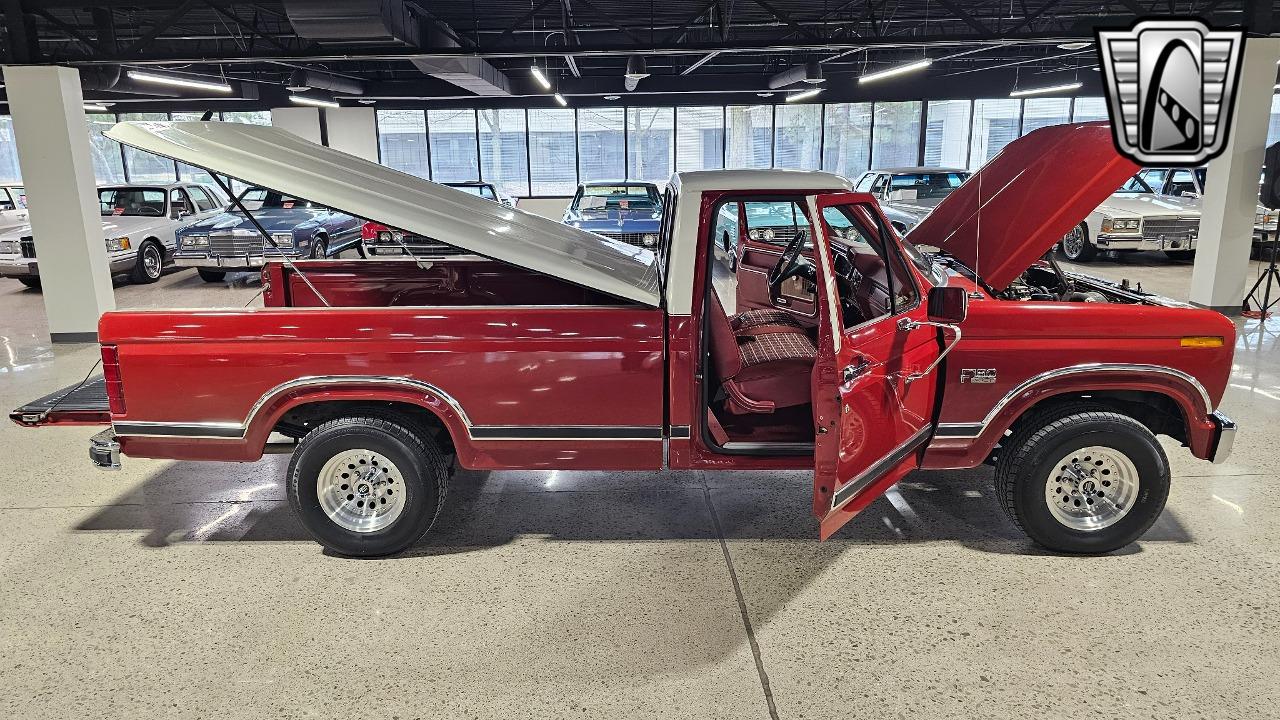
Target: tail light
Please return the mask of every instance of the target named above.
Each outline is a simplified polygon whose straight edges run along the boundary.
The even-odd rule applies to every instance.
[[[102,345],[101,352],[103,371],[106,389],[110,410],[113,415],[124,415],[126,410],[117,345]]]

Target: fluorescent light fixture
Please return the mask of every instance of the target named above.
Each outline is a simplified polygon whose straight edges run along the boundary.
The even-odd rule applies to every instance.
[[[135,70],[129,70],[126,75],[132,79],[145,82],[228,93],[232,92],[232,86],[223,82],[216,82]]]
[[[1057,47],[1064,50],[1078,50],[1086,48],[1093,44],[1089,41],[1080,41],[1078,42],[1070,42],[1059,44]]]
[[[862,83],[870,82],[918,70],[926,68],[931,65],[931,60],[927,59],[923,59],[912,63],[880,71],[859,77],[857,82]]]
[[[289,98],[291,102],[298,104],[326,108],[337,108],[341,106],[335,101],[298,95],[290,95]]]
[[[357,103],[368,105],[375,104],[376,100],[368,98],[361,98],[357,99]]]
[[[1015,90],[1010,93],[1009,97],[1022,97],[1026,96],[1076,90],[1082,87],[1082,82],[1073,82],[1064,84],[1019,90]]]
[[[550,82],[537,65],[533,65],[530,69],[531,73],[540,85],[546,90],[550,90],[552,86]]]
[[[615,101],[621,98],[619,95],[605,95],[603,99],[609,101]]]
[[[89,112],[108,112],[108,107],[98,104],[89,103],[85,103],[83,106],[84,111]]]
[[[757,92],[756,95],[762,98],[772,97],[775,94],[772,92]]]
[[[567,106],[568,104],[567,100],[562,94],[557,92],[554,95],[555,100],[562,106]]]
[[[800,92],[788,95],[785,99],[785,102],[796,102],[812,98],[816,96],[822,92],[823,88],[814,88]]]

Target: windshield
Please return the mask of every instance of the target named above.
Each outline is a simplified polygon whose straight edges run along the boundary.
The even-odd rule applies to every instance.
[[[1135,175],[1115,192],[1118,194],[1138,194],[1145,193],[1150,194],[1154,192],[1148,184],[1142,179]]]
[[[484,198],[492,200],[496,200],[496,196],[492,187],[487,185],[456,185],[451,187]]]
[[[583,187],[574,200],[574,209],[582,210],[606,211],[610,209],[649,211],[657,212],[661,210],[661,202],[655,187],[646,185],[592,185]]]
[[[241,203],[249,210],[270,209],[291,209],[295,208],[320,209],[321,206],[306,200],[261,188],[249,188],[242,193],[239,198]]]
[[[104,188],[99,190],[100,215],[105,216],[134,216],[163,217],[166,213],[166,192],[158,188]]]
[[[917,199],[935,198],[944,198],[969,178],[970,172],[935,172],[926,173],[895,174],[891,177],[889,191],[900,190],[915,190]]]

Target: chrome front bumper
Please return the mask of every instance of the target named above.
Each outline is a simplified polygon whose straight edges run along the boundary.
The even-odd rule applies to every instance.
[[[0,257],[0,278],[13,278],[40,277],[39,264],[36,258],[10,257]],[[137,261],[137,255],[135,251],[128,255],[114,257],[108,253],[109,271],[112,275],[123,273],[132,270]]]
[[[190,255],[179,252],[174,254],[174,264],[180,267],[213,268],[232,270],[244,270],[262,268],[267,262],[279,261],[286,256],[274,255],[267,257],[259,255],[217,256],[212,257],[205,255]],[[288,255],[289,260],[295,260],[302,259],[300,255]]]
[[[1110,250],[1126,250],[1143,251],[1194,250],[1197,244],[1198,237],[1174,234],[1172,238],[1165,236],[1146,236],[1106,235],[1100,234],[1094,242],[1099,249]]]
[[[117,470],[121,469],[120,456],[121,447],[118,441],[113,428],[109,428],[91,437],[90,442],[89,456],[95,466],[104,470]]]
[[[1212,452],[1211,461],[1216,464],[1224,462],[1229,456],[1233,448],[1237,427],[1234,421],[1218,411],[1214,411],[1210,416],[1217,428],[1215,446]]]

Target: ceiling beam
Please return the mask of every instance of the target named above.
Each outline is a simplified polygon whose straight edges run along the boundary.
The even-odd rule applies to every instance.
[[[123,50],[122,55],[126,57],[136,54],[162,33],[174,24],[177,20],[185,15],[195,3],[195,0],[185,0],[169,13],[159,20],[141,37],[128,47]]]

